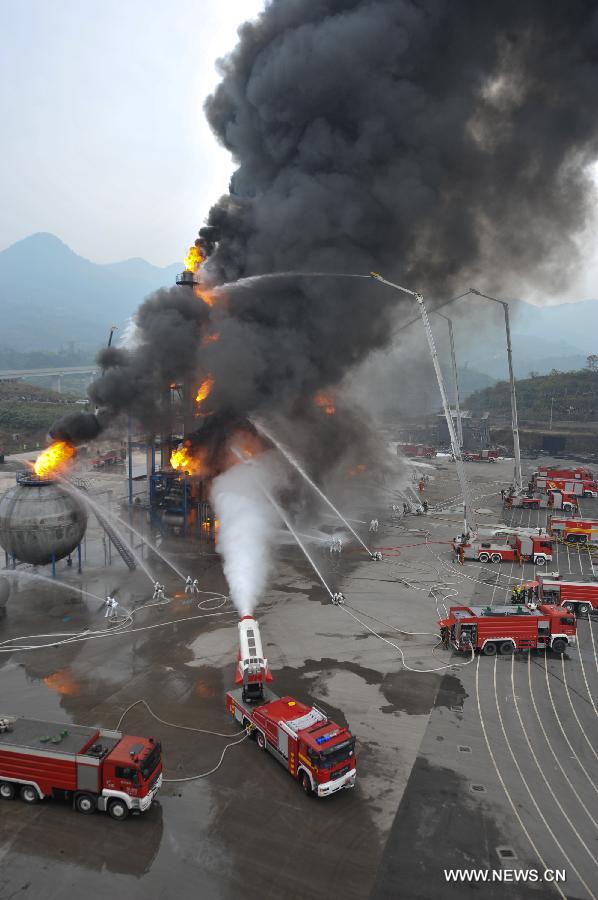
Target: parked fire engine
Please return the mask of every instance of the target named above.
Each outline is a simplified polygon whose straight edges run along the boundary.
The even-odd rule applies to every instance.
[[[428,446],[414,443],[398,442],[397,447],[398,452],[400,452],[404,455],[410,457],[419,457],[432,458],[436,457],[437,451],[435,447]]]
[[[539,567],[552,560],[552,539],[544,534],[525,534],[518,532],[507,533],[487,537],[476,535],[464,540],[455,540],[452,545],[454,551],[458,558],[466,560],[476,560],[483,563],[496,563],[505,561],[532,562]]]
[[[122,462],[123,460],[121,456],[117,450],[112,450],[99,454],[96,458],[92,460],[92,465],[94,469],[98,469],[118,464]]]
[[[499,454],[498,450],[494,449],[487,449],[475,452],[467,452],[463,453],[463,461],[478,462],[495,463],[498,458]]]
[[[598,486],[591,471],[587,469],[540,469],[531,475],[530,490],[545,493],[551,490],[560,490],[577,496],[592,497],[598,497]]]
[[[569,468],[554,466],[539,466],[536,474],[542,477],[561,477],[569,479],[583,479],[594,480],[594,474],[592,470],[582,467],[577,467]]]
[[[559,654],[563,654],[569,646],[576,646],[576,624],[575,617],[561,609],[546,605],[541,605],[536,608],[504,606],[473,607],[459,606],[450,608],[448,617],[439,621],[444,646],[452,645],[457,651],[466,652],[478,650],[489,656],[493,656],[499,651],[503,654],[510,654],[518,650],[550,649]]]
[[[129,813],[138,814],[149,809],[162,784],[162,768],[161,745],[152,738],[125,736],[121,732],[69,724],[60,724],[19,717],[1,717],[0,722],[0,799],[11,800],[18,794],[25,803],[32,804],[46,797],[66,799],[82,814],[92,814],[95,810],[106,811],[114,820],[124,820]]]
[[[598,520],[585,518],[571,518],[554,516],[550,516],[548,520],[548,527],[551,534],[555,537],[571,543],[598,543]]]
[[[305,793],[321,797],[328,796],[340,790],[353,788],[356,780],[355,740],[347,729],[335,723],[316,707],[309,707],[289,696],[279,697],[263,684],[268,678],[267,662],[261,658],[261,642],[258,623],[249,615],[240,622],[240,642],[237,682],[242,671],[244,680],[249,666],[253,666],[252,681],[245,679],[242,686],[226,693],[226,708],[240,725],[255,737],[258,747],[271,753],[301,784]],[[246,645],[252,636],[255,649]],[[254,662],[261,659],[262,664]]]
[[[581,615],[588,615],[598,609],[598,581],[590,582],[563,580],[554,576],[550,578],[545,576],[533,582],[529,582],[524,585],[535,602],[546,604],[552,604],[565,608],[569,611]]]
[[[508,508],[529,508],[536,509],[547,508],[562,509],[567,512],[571,512],[578,509],[578,502],[575,495],[558,490],[551,490],[546,494],[539,494],[509,495],[505,497],[504,506]]]

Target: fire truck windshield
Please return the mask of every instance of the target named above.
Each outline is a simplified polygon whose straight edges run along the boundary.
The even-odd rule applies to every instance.
[[[140,764],[140,768],[144,781],[147,781],[156,767],[159,761],[161,753],[161,746],[160,742],[157,742],[149,753]]]
[[[351,739],[328,749],[320,751],[318,755],[318,766],[322,769],[330,769],[352,756],[354,752],[355,740]]]

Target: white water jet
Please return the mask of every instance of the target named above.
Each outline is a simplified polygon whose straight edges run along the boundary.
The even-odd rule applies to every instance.
[[[256,419],[251,419],[253,426],[273,443],[280,452],[305,480],[317,493],[341,520],[365,550],[371,557],[371,551],[362,539],[353,528],[349,522],[320,488],[311,478],[306,472],[298,461],[293,455],[269,430],[262,422]]]
[[[277,462],[273,451],[262,454],[249,465],[235,465],[213,480],[211,491],[211,503],[219,523],[216,548],[223,558],[223,568],[229,586],[231,598],[241,616],[251,614],[264,591],[271,566],[271,550],[278,528],[278,516],[264,493],[266,484],[271,491],[283,483],[284,472]]]

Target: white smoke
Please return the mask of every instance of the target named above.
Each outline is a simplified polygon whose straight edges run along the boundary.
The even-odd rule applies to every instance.
[[[232,599],[241,617],[250,614],[257,604],[265,588],[271,565],[271,549],[280,526],[280,518],[263,492],[261,485],[270,493],[275,493],[284,481],[284,473],[274,451],[269,451],[245,464],[237,464],[213,480],[211,491],[211,501],[219,526],[216,548],[223,558],[223,566]]]

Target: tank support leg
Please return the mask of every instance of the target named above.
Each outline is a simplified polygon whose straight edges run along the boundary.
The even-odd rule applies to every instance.
[[[82,559],[81,548],[81,544],[77,545],[77,553],[78,569],[78,573],[81,574],[82,570]]]
[[[52,577],[55,578],[56,576],[56,560],[55,555],[56,554],[52,553],[52,559],[51,557],[52,565]]]

